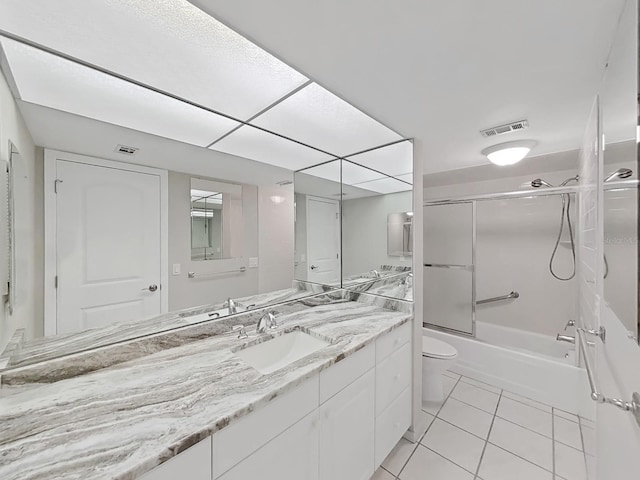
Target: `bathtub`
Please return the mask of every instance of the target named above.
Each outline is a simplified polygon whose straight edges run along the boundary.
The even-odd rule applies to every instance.
[[[586,374],[584,370],[575,366],[575,358],[571,344],[557,342],[551,337],[481,322],[476,322],[477,339],[443,332],[425,327],[422,334],[445,341],[457,349],[458,357],[452,369],[457,372],[569,412],[575,413],[584,411],[589,405],[584,393],[588,386]]]

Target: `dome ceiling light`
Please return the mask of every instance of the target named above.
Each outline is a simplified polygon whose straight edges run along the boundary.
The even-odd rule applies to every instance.
[[[531,149],[536,145],[535,141],[522,140],[524,141],[515,141],[507,142],[492,146],[485,149],[481,152],[484,155],[494,164],[500,166],[505,166],[517,163],[527,156]]]

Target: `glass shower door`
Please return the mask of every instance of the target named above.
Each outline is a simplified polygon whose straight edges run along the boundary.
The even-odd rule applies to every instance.
[[[475,204],[471,202],[457,203],[425,206],[423,210],[424,228],[424,323],[430,326],[475,336],[475,253],[474,249],[475,237],[474,219],[475,215]]]

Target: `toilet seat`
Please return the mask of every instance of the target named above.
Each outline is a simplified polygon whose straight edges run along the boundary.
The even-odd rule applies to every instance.
[[[422,351],[423,357],[445,359],[452,358],[457,356],[457,350],[452,346],[444,342],[434,338],[428,337],[423,335],[422,340]]]

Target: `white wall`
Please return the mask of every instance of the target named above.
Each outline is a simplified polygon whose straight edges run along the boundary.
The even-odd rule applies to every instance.
[[[342,238],[343,274],[347,276],[367,272],[373,269],[379,269],[382,264],[404,266],[412,266],[412,257],[397,257],[387,255],[387,216],[391,213],[395,213],[413,211],[412,191],[342,201]]]
[[[307,280],[307,233],[306,194],[301,194],[297,193],[295,196],[295,234],[294,238],[295,256],[295,278],[299,280]]]
[[[16,165],[15,186],[16,193],[15,202],[16,240],[15,245],[16,267],[16,303],[13,315],[9,315],[4,308],[0,308],[0,349],[2,349],[16,328],[25,328],[27,339],[43,334],[43,284],[42,187],[43,157],[41,149],[37,151],[29,132],[15,103],[5,77],[0,72],[0,159],[3,163],[9,161],[9,141],[13,142],[21,154],[22,164]],[[7,268],[6,255],[3,250],[0,278],[5,279]],[[4,206],[2,210],[2,238],[6,238],[6,215]]]

